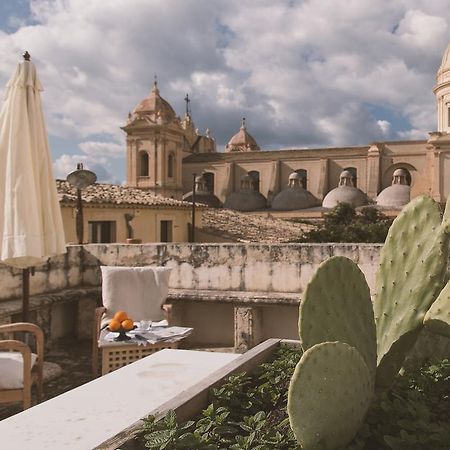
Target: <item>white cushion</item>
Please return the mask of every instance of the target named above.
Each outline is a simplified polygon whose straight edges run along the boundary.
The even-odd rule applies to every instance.
[[[102,323],[104,323],[112,318],[117,311],[124,311],[135,321],[145,320],[158,321],[164,319],[164,312],[161,308],[168,294],[168,287],[171,268],[146,266],[140,267],[101,266],[102,278],[102,292],[103,304],[107,310]]]
[[[19,389],[23,388],[23,358],[21,352],[0,352],[0,389]],[[31,355],[31,367],[33,367],[37,359],[37,355],[33,353]]]

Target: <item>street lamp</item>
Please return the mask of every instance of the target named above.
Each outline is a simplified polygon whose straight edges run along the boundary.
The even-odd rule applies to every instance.
[[[76,232],[77,236],[78,244],[83,244],[83,209],[81,191],[91,184],[95,183],[97,177],[95,173],[91,171],[83,169],[83,164],[78,162],[77,166],[77,170],[70,173],[67,177],[68,183],[77,189],[76,221]]]

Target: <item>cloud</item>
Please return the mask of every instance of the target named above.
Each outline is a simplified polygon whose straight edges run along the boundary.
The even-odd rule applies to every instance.
[[[58,157],[54,163],[54,173],[56,178],[65,179],[69,173],[75,170],[78,163],[83,163],[83,168],[94,172],[97,176],[98,182],[121,183],[114,171],[113,164],[113,160],[118,160],[125,165],[125,144],[122,143],[90,141],[86,141],[79,144],[80,153],[72,154],[64,154]]]
[[[22,51],[28,49],[37,65],[45,90],[43,97],[49,131],[52,135],[74,141],[75,154],[65,153],[54,163],[62,175],[79,158],[105,171],[105,178],[118,178],[117,164],[124,158],[124,134],[120,129],[128,113],[150,90],[154,74],[157,73],[161,93],[180,115],[184,110],[183,96],[189,91],[195,124],[202,130],[209,127],[221,149],[239,128],[242,116],[247,118],[248,129],[263,149],[366,144],[373,140],[404,138],[408,136],[426,138],[428,131],[436,128],[436,115],[432,90],[442,54],[449,40],[450,11],[445,0],[319,0],[302,2],[261,0],[238,1],[204,0],[113,0],[106,2],[99,0],[31,0],[31,17],[20,23],[11,18],[20,27],[12,32],[0,32],[0,84],[5,85]],[[387,116],[371,114],[371,110],[384,111],[401,119],[402,129]]]

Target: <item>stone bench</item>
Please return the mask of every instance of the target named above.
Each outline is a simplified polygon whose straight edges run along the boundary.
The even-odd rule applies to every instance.
[[[236,351],[243,352],[261,342],[261,307],[280,305],[298,306],[300,297],[298,293],[261,292],[233,291],[182,289],[170,289],[166,302],[172,305],[172,320],[174,324],[182,324],[180,311],[191,304],[226,304],[234,307],[234,346]],[[80,287],[30,296],[30,313],[31,321],[43,328],[46,338],[46,346],[51,345],[52,340],[61,336],[68,331],[72,332],[80,339],[91,339],[95,308],[101,304],[101,286],[82,286]],[[22,299],[14,299],[0,302],[0,324],[21,321]]]

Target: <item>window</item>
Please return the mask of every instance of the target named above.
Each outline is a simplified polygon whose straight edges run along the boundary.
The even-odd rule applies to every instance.
[[[305,189],[307,189],[307,170],[303,169],[299,169],[294,172],[298,173],[300,175],[301,179],[300,178],[301,186]]]
[[[203,178],[204,178],[207,190],[211,193],[214,193],[215,176],[214,173],[208,172],[207,172],[203,174]]]
[[[173,240],[172,233],[173,223],[172,225],[172,220],[161,220],[160,223],[160,241],[163,242],[172,242]]]
[[[139,176],[149,176],[149,157],[147,152],[146,151],[142,151],[140,152],[139,153]]]
[[[448,107],[447,110],[447,120],[448,118],[447,126],[450,127],[450,107]]]
[[[252,171],[248,172],[248,174],[252,179],[252,186],[255,191],[259,192],[260,188],[260,173],[257,171]]]
[[[173,178],[174,176],[174,166],[175,158],[173,153],[170,153],[168,157],[168,178]]]
[[[116,242],[116,221],[89,221],[88,224],[89,239],[89,243],[111,243]]]

